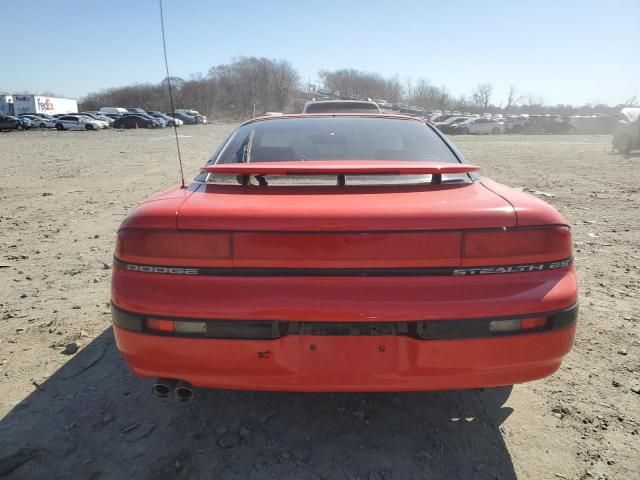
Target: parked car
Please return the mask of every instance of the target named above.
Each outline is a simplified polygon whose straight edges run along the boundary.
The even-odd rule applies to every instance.
[[[576,128],[574,133],[581,134],[613,134],[619,121],[614,117],[602,115],[586,115],[582,116],[571,116],[568,121]]]
[[[25,130],[28,130],[32,128],[37,128],[33,121],[29,118],[25,117],[19,117],[20,121],[22,125]]]
[[[184,124],[189,125],[195,125],[198,123],[195,117],[186,114],[181,112],[175,111],[177,112],[167,112],[166,115],[172,118],[180,119]]]
[[[163,128],[167,126],[167,123],[164,118],[160,118],[154,117],[146,113],[128,113],[122,116],[125,116],[123,117],[131,116],[135,116],[144,118],[157,124],[157,127]]]
[[[18,115],[19,117],[24,116],[35,116],[44,119],[49,120],[53,120],[54,118],[53,116],[45,113],[32,113],[29,112],[25,113],[20,113],[22,114]]]
[[[62,115],[55,118],[54,123],[55,128],[60,131],[65,130],[97,130],[104,128],[104,124],[86,116],[80,115]]]
[[[148,113],[151,117],[161,119],[166,123],[166,126],[172,127],[176,126],[177,128],[185,124],[181,119],[178,119],[157,111],[149,111]]]
[[[564,117],[557,115],[533,115],[528,118],[523,127],[523,133],[532,134],[564,134],[575,133],[576,127],[570,122],[568,117]]]
[[[440,114],[436,116],[435,116],[430,120],[432,124],[436,125],[437,124],[446,122],[448,119],[458,117],[461,115],[449,114]]]
[[[157,396],[192,400],[195,387],[234,389],[300,391],[404,391],[483,388],[541,379],[557,370],[574,342],[578,303],[576,271],[572,263],[572,238],[567,220],[540,198],[481,177],[449,141],[419,119],[382,115],[285,115],[258,118],[242,123],[216,151],[187,190],[179,186],[152,197],[131,212],[118,229],[112,276],[112,311],[116,345],[135,374],[156,379],[153,390]]]
[[[100,112],[92,111],[88,111],[90,112],[81,112],[82,115],[85,115],[99,121],[106,122],[109,127],[113,125],[114,119],[111,118],[105,114],[104,114]]]
[[[371,101],[345,100],[333,100],[315,101],[307,101],[304,105],[302,113],[306,114],[325,113],[367,113],[374,114],[381,113],[380,109],[377,104]]]
[[[455,128],[457,125],[466,121],[470,118],[469,117],[463,116],[451,116],[446,121],[442,122],[438,122],[433,125],[442,132],[446,134],[450,134],[455,133]]]
[[[451,133],[458,134],[500,134],[505,132],[505,128],[503,123],[499,121],[487,118],[478,117],[476,118],[470,118],[451,127]]]
[[[129,113],[127,109],[126,108],[116,107],[102,107],[100,110],[101,113],[109,115],[120,115],[120,116],[126,113]]]
[[[136,115],[132,114],[128,114],[119,118],[114,121],[114,128],[122,129],[137,128],[160,128],[160,124],[154,119],[147,116]]]
[[[146,115],[147,113],[144,109],[140,108],[133,107],[130,107],[126,108],[127,112],[137,114],[141,114]]]
[[[201,114],[197,111],[192,109],[176,109],[176,112],[185,114],[194,117],[196,121],[196,123],[200,124],[204,124],[208,123],[208,120],[206,116]]]
[[[0,131],[5,130],[22,130],[27,129],[31,127],[31,122],[27,119],[21,119],[21,118],[9,115],[0,114]]]
[[[528,119],[528,117],[522,116],[508,116],[502,120],[505,126],[505,133],[513,133],[515,134],[522,133],[524,126]]]
[[[640,149],[640,108],[623,108],[621,111],[621,119],[617,125],[614,132],[612,142],[614,148],[620,153],[625,155],[629,154],[632,150]]]
[[[31,123],[32,128],[53,128],[55,125],[54,121],[39,116],[26,114],[22,114],[19,118],[21,119],[23,118],[28,119]]]
[[[111,127],[110,121],[101,119],[94,115],[93,114],[83,113],[73,112],[75,113],[65,114],[74,116],[83,117],[86,119],[96,121],[99,126],[99,127],[103,129],[106,128],[110,128],[110,125]],[[62,116],[64,115],[60,115],[58,116]]]

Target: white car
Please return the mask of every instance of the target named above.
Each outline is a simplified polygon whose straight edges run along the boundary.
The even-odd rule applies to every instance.
[[[110,128],[111,124],[107,121],[99,118],[97,118],[93,115],[89,115],[84,113],[72,113],[71,116],[85,117],[85,119],[92,120],[98,123],[101,129],[102,128]]]
[[[97,130],[105,127],[105,122],[99,122],[86,116],[72,115],[63,115],[55,119],[55,128],[60,131],[65,130]]]
[[[500,134],[505,132],[505,128],[504,123],[493,119],[478,117],[480,118],[471,118],[454,126],[453,128],[456,134]]]
[[[106,115],[110,114],[119,115],[121,116],[127,113],[131,113],[125,108],[117,107],[103,107],[100,109],[100,113]]]
[[[87,111],[89,112],[80,112],[80,116],[81,115],[87,116],[97,121],[104,122],[106,123],[108,127],[114,126],[113,125],[114,121],[115,120],[99,112],[91,111]]]
[[[521,133],[527,120],[528,120],[528,116],[509,116],[502,120],[505,126],[505,131],[511,133]]]
[[[200,124],[204,124],[208,123],[208,121],[207,117],[199,113],[198,111],[190,109],[176,109],[175,112],[184,114],[195,118],[196,123]]]
[[[20,118],[26,118],[30,120],[33,128],[53,128],[55,125],[54,121],[47,118],[36,115],[30,115],[21,115]]]

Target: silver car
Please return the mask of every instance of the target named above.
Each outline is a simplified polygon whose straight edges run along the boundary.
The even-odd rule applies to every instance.
[[[457,124],[453,127],[453,131],[458,134],[500,134],[505,132],[505,127],[503,122],[483,117],[478,118],[471,118],[463,122]]]
[[[24,118],[29,119],[33,128],[55,128],[55,122],[49,119],[44,117],[40,117],[39,115],[32,115],[26,114],[28,115],[20,115],[20,118]]]
[[[60,131],[65,130],[97,130],[105,127],[103,122],[99,122],[86,116],[76,115],[64,115],[55,119],[55,128]]]

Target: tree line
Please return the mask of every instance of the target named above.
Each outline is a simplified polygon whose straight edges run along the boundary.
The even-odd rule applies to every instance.
[[[140,107],[146,110],[156,110],[167,112],[171,109],[168,87],[170,82],[174,99],[175,108],[191,108],[208,115],[239,117],[246,117],[253,114],[263,114],[269,111],[285,111],[300,82],[299,75],[288,61],[249,57],[241,57],[228,64],[219,65],[211,68],[206,75],[197,74],[188,79],[177,77],[166,78],[157,84],[147,83],[107,89],[89,94],[80,100],[79,108],[84,111],[89,110],[96,110],[104,106]]]
[[[205,74],[196,74],[187,79],[176,77],[167,78],[158,83],[135,84],[91,93],[80,99],[80,110],[96,110],[103,106],[141,107],[147,110],[171,111],[167,85],[171,83],[176,108],[193,108],[209,116],[241,118],[273,111],[299,112],[305,100],[330,92],[340,98],[363,98],[382,99],[392,103],[401,103],[426,109],[453,110],[476,113],[490,112],[575,115],[585,115],[594,113],[615,114],[624,106],[637,106],[639,102],[636,97],[629,98],[624,104],[613,106],[588,104],[581,106],[546,104],[543,97],[521,91],[515,86],[510,87],[506,98],[502,100],[496,98],[494,85],[490,83],[478,83],[468,94],[452,95],[446,86],[438,86],[423,78],[400,80],[398,75],[385,77],[377,73],[352,69],[320,70],[318,74],[322,87],[302,84],[299,73],[287,60],[247,57],[239,57],[229,63],[214,66]]]

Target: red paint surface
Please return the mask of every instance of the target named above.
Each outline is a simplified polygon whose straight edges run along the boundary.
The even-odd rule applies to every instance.
[[[471,340],[421,341],[397,336],[363,337],[291,336],[275,340],[227,340],[171,338],[129,332],[115,327],[116,342],[134,372],[140,376],[179,378],[199,387],[257,390],[308,391],[409,391],[462,389],[513,384],[541,378],[554,372],[574,341],[575,325],[559,330],[545,333]]]
[[[571,256],[571,237],[566,221],[552,206],[528,194],[485,179],[466,184],[364,186],[270,187],[192,183],[188,189],[172,188],[137,206],[122,224],[116,255],[123,261],[153,265],[294,268],[440,267],[506,265],[558,260]],[[116,327],[117,344],[133,370],[139,375],[179,378],[198,386],[229,388],[309,391],[416,390],[467,388],[509,384],[541,378],[555,371],[572,344],[575,326],[556,331],[496,338],[437,341],[421,341],[403,337],[344,337],[292,336],[270,341],[224,340],[172,338],[128,332]],[[311,321],[399,321],[503,317],[547,312],[568,308],[577,302],[577,280],[573,266],[538,272],[464,276],[364,277],[234,277],[174,275],[136,272],[113,268],[112,300],[119,308],[140,314],[188,318]],[[341,162],[341,166],[328,162],[309,162],[293,165],[261,164],[205,167],[220,173],[297,173],[306,172],[375,173],[446,173],[444,169],[470,169],[468,164],[415,165],[411,162]],[[521,227],[550,227],[525,231]]]
[[[356,160],[350,161],[342,160],[329,161],[269,162],[219,164],[209,165],[201,168],[201,172],[224,174],[251,175],[299,175],[303,174],[336,175],[364,175],[385,174],[389,175],[414,174],[457,174],[477,171],[481,168],[475,165],[456,163],[444,163],[420,161],[410,161]]]

